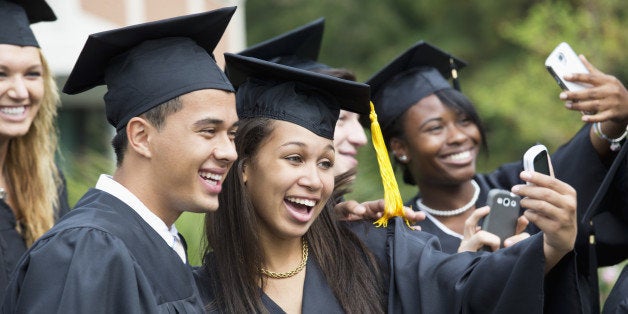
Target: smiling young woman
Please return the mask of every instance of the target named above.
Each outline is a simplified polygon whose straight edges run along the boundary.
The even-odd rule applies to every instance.
[[[0,5],[0,170],[0,240],[3,244],[0,250],[0,259],[3,263],[0,273],[0,299],[4,292],[4,288],[8,282],[8,277],[18,260],[30,245],[53,225],[56,219],[69,211],[69,207],[64,183],[55,163],[55,153],[57,149],[57,130],[55,124],[59,102],[57,87],[46,61],[30,28],[30,23],[56,20],[55,15],[44,1],[33,1],[26,4],[1,0]]]
[[[369,79],[375,104],[385,140],[404,175],[404,182],[418,186],[417,196],[406,201],[406,205],[426,213],[427,219],[418,223],[422,229],[437,236],[445,252],[454,253],[464,249],[474,251],[486,245],[498,249],[501,240],[478,227],[478,221],[489,212],[486,208],[477,210],[486,205],[488,192],[495,188],[508,190],[524,181],[523,165],[521,161],[505,164],[488,174],[476,173],[476,159],[481,148],[486,148],[486,140],[481,121],[471,101],[457,89],[457,70],[465,66],[464,62],[428,43],[419,42],[391,62]],[[612,151],[625,134],[628,117],[628,93],[619,80],[598,70],[586,62],[591,74],[581,74],[571,79],[596,85],[586,91],[561,93],[560,98],[568,101],[566,107],[572,110],[585,109],[593,115],[584,115],[582,120],[596,124],[585,124],[575,136],[551,156],[556,178],[546,177],[554,183],[563,181],[577,190],[578,242],[579,273],[583,282],[587,282],[590,287],[585,307],[597,312],[597,261],[612,260],[616,263],[624,259],[626,254],[619,255],[615,252],[627,250],[605,249],[617,245],[617,236],[626,228],[623,219],[625,203],[619,200],[608,204],[601,211],[607,219],[604,230],[597,229],[598,239],[604,239],[605,243],[598,243],[596,250],[592,219],[583,219],[597,192],[601,197],[610,194],[605,190],[598,191],[605,181],[613,180],[609,164],[621,162],[621,153]],[[526,208],[533,205],[525,198],[521,202],[521,214],[534,222]],[[539,225],[529,224],[525,230],[531,234],[539,232]],[[511,237],[508,245],[526,237],[526,232]],[[521,218],[517,233],[524,230],[525,221]],[[551,193],[558,193],[557,189],[550,187]],[[447,81],[453,77],[454,87]],[[613,225],[618,228],[606,228]]]

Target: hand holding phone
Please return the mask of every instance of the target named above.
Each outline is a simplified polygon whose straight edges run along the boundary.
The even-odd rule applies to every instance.
[[[482,225],[482,229],[496,235],[500,238],[501,242],[500,246],[503,247],[503,241],[511,236],[515,235],[520,209],[520,197],[506,190],[498,189],[493,189],[488,192],[487,204],[490,209],[490,213],[485,217]]]
[[[570,82],[563,79],[565,75],[577,73],[589,73],[589,71],[579,58],[578,56],[568,44],[564,42],[562,42],[555,48],[545,61],[545,65],[550,74],[551,74],[563,90],[576,91],[592,87],[589,84]]]
[[[528,149],[525,153],[523,158],[523,162],[524,170],[529,171],[533,171],[541,173],[546,175],[553,176],[553,171],[550,160],[549,154],[547,148],[541,144],[537,144]]]

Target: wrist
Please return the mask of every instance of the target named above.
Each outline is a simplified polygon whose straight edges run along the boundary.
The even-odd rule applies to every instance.
[[[602,122],[597,122],[593,123],[592,127],[594,132],[596,136],[610,144],[610,149],[613,151],[618,151],[628,135],[628,126],[623,126],[613,122],[609,121],[602,124]]]

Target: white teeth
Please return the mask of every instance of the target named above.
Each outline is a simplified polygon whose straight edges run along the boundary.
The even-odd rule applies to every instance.
[[[199,174],[203,179],[214,183],[215,184],[216,184],[222,179],[222,175],[212,173],[203,171],[201,172],[199,172]]]
[[[458,154],[453,154],[448,156],[447,159],[456,160],[461,160],[466,159],[470,157],[470,151],[463,151],[465,152],[456,153]]]
[[[0,110],[3,114],[12,115],[21,115],[25,112],[26,108],[25,106],[21,106],[19,107],[1,107]]]
[[[316,202],[313,200],[297,198],[292,197],[288,197],[287,199],[288,201],[303,205],[307,206],[312,207],[316,205]]]

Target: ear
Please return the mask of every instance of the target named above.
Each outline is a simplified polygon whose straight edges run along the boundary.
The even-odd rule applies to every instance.
[[[404,140],[401,139],[396,137],[392,137],[390,140],[390,144],[391,150],[396,160],[401,163],[407,163],[408,161],[411,157],[408,152],[407,146]],[[405,156],[405,160],[400,160],[400,156]]]
[[[242,180],[244,184],[246,184],[248,179],[248,176],[247,171],[250,167],[248,165],[248,160],[244,160],[243,162],[242,160],[242,167],[241,165],[242,173]]]
[[[133,117],[127,124],[126,130],[128,141],[129,149],[144,157],[148,158],[152,158],[152,153],[150,147],[151,132],[157,131],[144,119],[139,117]]]

